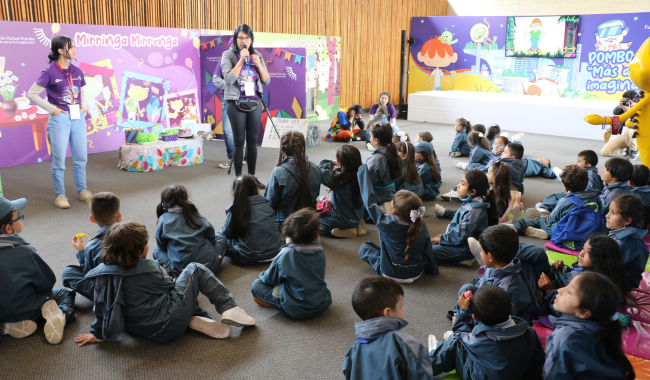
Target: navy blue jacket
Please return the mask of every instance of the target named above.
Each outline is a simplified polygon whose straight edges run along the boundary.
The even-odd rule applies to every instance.
[[[84,250],[78,251],[76,255],[80,266],[83,268],[82,272],[84,275],[101,263],[101,254],[103,250],[103,239],[106,233],[111,226],[109,225],[104,225],[99,230],[95,237],[92,238],[87,245]]]
[[[453,152],[460,152],[464,156],[469,156],[471,150],[471,146],[469,145],[468,140],[467,134],[465,129],[460,130],[462,131],[457,131],[454,141],[449,152],[450,155]]]
[[[605,343],[599,341],[599,334],[603,327],[599,323],[586,319],[582,319],[575,316],[565,316],[560,318],[549,317],[555,328],[547,340],[546,347],[546,360],[543,371],[545,379],[561,380],[588,379],[625,379],[625,373],[615,360],[607,355]]]
[[[539,161],[523,157],[522,159],[524,163],[524,177],[526,178],[536,176],[541,176],[548,179],[553,179],[557,178],[556,174],[546,165]]]
[[[331,189],[331,199],[333,207],[332,213],[329,215],[335,215],[351,222],[354,227],[363,219],[364,207],[362,203],[358,208],[354,208],[354,203],[352,197],[352,184],[347,185],[336,189]],[[322,160],[318,166],[321,172],[321,183],[326,186],[333,180],[333,175],[332,170],[335,166],[332,160]]]
[[[447,341],[438,343],[438,347],[430,353],[432,368],[434,376],[444,372],[455,370],[463,379],[482,380],[518,380],[525,379],[536,380],[540,379],[545,359],[544,350],[536,333],[525,320],[514,316],[507,321],[493,326],[488,326],[479,321],[477,325],[465,308],[460,310],[456,315],[456,319],[452,329],[453,334]]]
[[[33,247],[26,242],[17,234],[1,234],[0,242],[0,322],[17,322],[30,319],[37,320],[41,317],[41,307],[48,299],[56,281],[56,277],[53,271]]]
[[[231,211],[232,205],[226,210],[227,215],[225,223],[222,228],[221,233],[230,243],[235,251],[251,261],[263,261],[271,259],[279,253],[283,243],[281,236],[276,226],[274,217],[275,213],[269,204],[269,201],[261,195],[248,196],[251,206],[251,221],[244,236],[237,240],[233,240],[230,226],[232,215]]]
[[[612,238],[619,244],[622,262],[626,273],[628,287],[627,291],[638,288],[649,257],[649,253],[648,248],[643,239],[648,232],[648,229],[642,229],[631,227],[610,231],[608,236]]]
[[[399,331],[408,324],[405,320],[393,317],[379,317],[355,323],[355,328],[357,340],[348,351],[344,359],[343,372],[347,380],[382,380],[433,379],[432,370],[426,348],[411,336]]]
[[[434,201],[439,194],[440,193],[439,189],[442,184],[441,179],[436,180],[433,176],[432,169],[428,162],[422,162],[418,164],[418,172],[424,190],[423,195],[421,198],[424,201]]]
[[[475,169],[479,170],[487,174],[489,167],[496,163],[502,161],[501,156],[503,152],[499,152],[499,153],[494,154],[494,152],[488,161],[487,164],[475,167]]]
[[[584,168],[588,173],[589,182],[587,186],[586,190],[596,190],[602,192],[604,184],[599,174],[599,170],[595,167],[589,167],[585,166]]]
[[[462,206],[457,210],[452,219],[445,234],[441,235],[440,245],[453,246],[463,250],[466,255],[471,254],[467,241],[468,237],[473,237],[478,240],[480,233],[488,227],[488,221],[487,210],[490,204],[481,201],[479,196],[470,200],[468,195],[467,199],[461,199],[463,202]]]
[[[491,159],[493,155],[492,152],[484,148],[480,145],[476,145],[471,149],[470,154],[470,160],[467,166],[467,170],[479,169],[481,167],[485,167]]]
[[[494,285],[503,289],[510,295],[514,308],[512,311],[512,315],[520,318],[532,324],[534,316],[535,305],[534,304],[535,300],[524,277],[521,272],[521,263],[519,258],[515,257],[512,262],[502,269],[487,268],[484,274],[476,285],[478,287],[485,285]]]
[[[614,198],[620,195],[623,195],[631,193],[631,188],[627,184],[627,182],[618,182],[612,185],[605,185],[600,196],[603,208],[604,213],[606,216],[609,212],[609,206]]]
[[[386,147],[380,147],[374,149],[369,157],[365,160],[364,164],[367,168],[370,175],[371,181],[379,205],[391,201],[396,191],[395,182],[397,178],[391,178],[390,171],[388,165],[388,160],[386,157]],[[361,166],[358,172],[361,171]]]
[[[511,182],[513,187],[524,195],[524,187],[523,183],[525,176],[525,169],[523,165],[523,160],[519,159],[511,158],[502,158],[501,161],[505,163],[510,168],[511,172]]]
[[[395,214],[387,215],[377,204],[377,198],[373,190],[369,172],[365,164],[359,168],[358,178],[364,203],[379,232],[380,248],[380,266],[381,274],[396,279],[410,279],[418,277],[423,271],[433,275],[437,274],[438,270],[433,254],[430,236],[425,222],[421,234],[416,244],[409,247],[408,260],[404,261],[407,246],[405,236],[412,223],[402,219]]]
[[[421,178],[419,179],[418,184],[414,185],[406,181],[403,177],[399,177],[395,182],[396,191],[402,190],[406,190],[415,193],[421,200],[424,195],[424,189]]]
[[[284,314],[294,319],[311,319],[323,313],[332,303],[331,294],[325,281],[326,256],[320,243],[304,244],[290,244],[284,246],[281,251],[275,258],[267,270],[260,273],[259,278],[265,285],[279,287],[279,304]]]
[[[281,165],[274,168],[269,180],[267,188],[264,195],[270,202],[271,207],[275,210],[276,214],[275,218],[277,227],[280,227],[288,215],[288,209],[292,198],[298,190],[300,185],[296,180],[294,176],[300,179],[301,175],[295,171],[293,157],[289,157],[282,162]],[[321,175],[320,170],[317,165],[307,160],[308,179],[314,201],[315,203],[320,191]]]
[[[641,198],[643,202],[646,207],[650,207],[650,186],[638,186],[640,187],[632,188],[631,190],[631,194],[639,196]]]

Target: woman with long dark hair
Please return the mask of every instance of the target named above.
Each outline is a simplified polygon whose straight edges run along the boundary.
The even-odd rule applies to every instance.
[[[86,84],[83,72],[77,67],[70,63],[71,59],[76,59],[76,50],[72,40],[65,36],[57,36],[52,40],[51,52],[48,56],[50,62],[43,70],[27,94],[29,100],[50,113],[47,126],[47,137],[51,147],[52,167],[51,171],[55,195],[55,206],[63,209],[71,207],[65,194],[64,180],[65,160],[67,146],[69,141],[73,162],[73,176],[76,190],[79,194],[79,200],[89,202],[93,195],[86,187],[87,144],[85,116],[87,108],[82,88]],[[45,89],[47,93],[47,101],[40,98],[40,94]]]
[[[234,144],[234,163],[236,176],[242,175],[243,149],[244,143],[246,139],[248,174],[254,176],[258,187],[265,190],[265,186],[255,176],[257,153],[257,140],[263,107],[260,101],[260,96],[263,92],[263,85],[267,85],[271,82],[263,57],[253,46],[254,40],[253,30],[247,24],[240,24],[233,33],[234,45],[232,49],[226,51],[222,54],[221,65],[222,72],[225,83],[224,99],[227,103],[227,113],[232,128]]]

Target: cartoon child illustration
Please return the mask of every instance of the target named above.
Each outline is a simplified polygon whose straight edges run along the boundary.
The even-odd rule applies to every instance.
[[[530,38],[529,40],[531,44],[530,50],[529,48],[528,53],[540,52],[539,45],[540,35],[546,35],[546,32],[541,30],[542,24],[540,18],[535,18],[531,23],[529,30],[524,31],[524,33],[530,33]]]
[[[632,42],[624,43],[622,42],[624,37],[628,34],[629,28],[622,19],[614,19],[601,23],[598,27],[595,36],[597,42],[595,46],[597,50],[606,52],[608,51],[627,50],[632,44]]]
[[[432,39],[424,43],[420,53],[417,54],[417,59],[426,65],[435,68],[431,73],[425,84],[428,87],[432,90],[442,91],[442,80],[449,84],[453,84],[457,72],[451,71],[452,78],[450,82],[444,78],[444,72],[439,68],[448,66],[451,64],[456,62],[458,58],[457,53],[454,53],[452,45],[443,43],[438,39]],[[433,77],[433,85],[429,86],[429,80]]]

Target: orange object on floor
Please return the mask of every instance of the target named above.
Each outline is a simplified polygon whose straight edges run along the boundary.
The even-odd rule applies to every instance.
[[[352,131],[346,130],[342,130],[337,133],[336,140],[339,141],[349,141],[353,136],[353,135]]]
[[[254,302],[259,305],[259,306],[268,308],[272,308],[272,306],[261,299],[254,296],[253,295]]]
[[[634,356],[626,355],[630,361],[633,366],[636,375],[636,379],[650,379],[650,360],[642,359]]]

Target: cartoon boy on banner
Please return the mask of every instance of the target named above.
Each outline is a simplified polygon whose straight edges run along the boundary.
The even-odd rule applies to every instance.
[[[598,51],[605,51],[603,52],[622,50],[627,50],[632,44],[632,42],[624,43],[622,42],[624,37],[628,34],[629,28],[623,20],[615,19],[601,23],[598,27],[595,36],[597,42],[595,45]]]
[[[456,72],[451,70],[452,79],[448,82],[444,77],[444,72],[439,68],[448,66],[451,64],[456,62],[458,57],[456,52],[454,53],[452,45],[443,43],[438,39],[434,38],[424,43],[420,53],[417,54],[417,59],[426,65],[435,68],[431,73],[425,84],[428,87],[432,90],[442,91],[442,80],[451,85],[455,81]],[[433,85],[429,86],[429,80],[433,77]]]
[[[541,30],[542,24],[540,18],[536,18],[531,21],[530,29],[524,31],[524,34],[530,33],[530,38],[529,40],[531,44],[530,48],[528,51],[528,53],[540,52],[539,43],[541,34],[545,34],[547,33]]]

